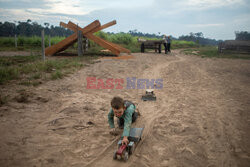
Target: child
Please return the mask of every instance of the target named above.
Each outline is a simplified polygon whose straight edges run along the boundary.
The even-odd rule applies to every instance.
[[[115,130],[114,121],[114,116],[118,117],[118,124],[119,128],[124,129],[123,131],[122,138],[123,136],[122,145],[126,144],[127,145],[129,141],[128,142],[128,138],[130,131],[131,125],[136,119],[139,113],[135,112],[136,107],[135,106],[132,102],[121,99],[123,98],[118,97],[114,97],[111,102],[111,108],[109,113],[108,114],[108,119],[109,125],[111,129],[110,134],[115,134],[116,128]]]

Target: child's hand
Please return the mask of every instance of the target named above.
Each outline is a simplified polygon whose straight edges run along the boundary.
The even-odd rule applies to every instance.
[[[122,145],[128,145],[129,142],[127,136],[124,136],[122,141]]]
[[[117,132],[116,128],[111,128],[110,130],[110,134],[116,136],[118,135],[118,130]]]

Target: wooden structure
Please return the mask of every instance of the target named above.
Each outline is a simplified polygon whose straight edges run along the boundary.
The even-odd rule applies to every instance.
[[[250,41],[245,41],[231,40],[227,40],[218,44],[218,51],[221,53],[225,52],[242,53],[248,53],[249,55],[250,51]]]
[[[142,40],[138,39],[138,42],[142,43],[141,44],[141,53],[144,53],[145,51],[145,49],[154,49],[156,53],[158,50],[158,53],[161,53],[161,45],[166,41],[162,40]]]
[[[71,30],[75,33],[65,39],[56,44],[46,48],[45,50],[45,54],[48,55],[53,55],[62,51],[63,51],[76,42],[77,42],[78,36],[78,30],[81,31],[82,35],[87,38],[93,41],[104,48],[108,49],[109,50],[114,54],[118,56],[121,52],[130,54],[131,53],[130,50],[124,48],[116,44],[112,43],[94,35],[92,34],[94,33],[116,24],[116,22],[115,20],[101,26],[99,20],[95,20],[95,21],[86,26],[87,27],[82,28],[73,23],[74,22],[69,21],[68,24],[61,22],[60,21],[60,26],[62,26]]]

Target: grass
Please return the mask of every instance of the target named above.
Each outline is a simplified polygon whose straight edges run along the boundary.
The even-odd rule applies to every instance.
[[[172,49],[187,48],[191,48],[198,47],[198,44],[192,41],[188,41],[178,40],[173,40],[171,44]]]
[[[52,73],[51,76],[51,78],[52,80],[61,79],[63,78],[63,73],[61,71],[57,70],[57,71]]]
[[[28,37],[22,36],[18,36],[17,41],[17,46],[19,46],[26,47],[24,46],[31,47],[40,47],[41,45],[41,37],[37,36]],[[15,38],[13,37],[0,37],[0,46],[9,47],[14,47],[15,45]],[[66,38],[64,37],[51,37],[50,40],[52,45],[57,43]],[[47,36],[45,36],[45,45],[46,47],[49,46],[49,37]]]
[[[1,45],[0,51],[40,51],[41,49],[41,37],[35,36],[31,37],[27,37],[19,36],[18,39],[17,43],[18,47],[16,48],[15,49],[15,44],[14,37],[0,37],[0,47]],[[132,52],[140,52],[140,44],[137,39],[140,37],[134,36],[130,35],[132,34],[127,33],[123,33],[109,34],[105,32],[101,31],[98,32],[94,34],[106,40],[120,45],[128,49]],[[172,49],[185,48],[196,47],[198,46],[195,42],[189,41],[173,40],[172,43]],[[92,48],[96,51],[95,53],[101,52],[99,51],[103,49],[103,48],[97,45],[97,44],[90,40],[90,46],[91,50]],[[64,37],[51,37],[51,43],[52,45],[57,43],[62,40],[66,38]],[[49,46],[49,37],[45,35],[45,47]],[[150,40],[160,40],[162,39],[154,38],[145,38],[143,39]],[[76,42],[69,50],[73,49],[76,50],[77,46]]]
[[[20,64],[25,63],[33,62],[40,59],[41,56],[13,56],[9,57],[0,57],[0,67],[3,66],[8,66]]]
[[[93,60],[97,58],[97,56],[70,57],[66,58],[57,58],[46,60],[45,62],[40,59],[40,56],[15,56],[11,57],[0,57],[0,84],[4,84],[11,80],[20,80],[19,84],[24,85],[38,85],[39,80],[56,79],[60,79],[72,72],[83,67],[87,63],[93,63]]]
[[[218,48],[214,46],[202,46],[204,47],[192,48],[184,49],[182,52],[186,54],[193,55],[197,55],[202,57],[203,58],[207,57],[208,58],[222,58],[239,59],[250,59],[250,55],[248,54],[231,53],[220,53],[218,52]]]

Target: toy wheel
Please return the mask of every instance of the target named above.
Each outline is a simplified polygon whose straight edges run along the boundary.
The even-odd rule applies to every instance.
[[[117,159],[117,155],[116,150],[113,155],[113,159],[116,160]]]
[[[133,154],[133,153],[135,149],[135,144],[133,144],[130,149],[129,152],[130,155]]]
[[[125,162],[128,160],[129,156],[128,152],[126,151],[124,154],[124,158],[123,158]]]

